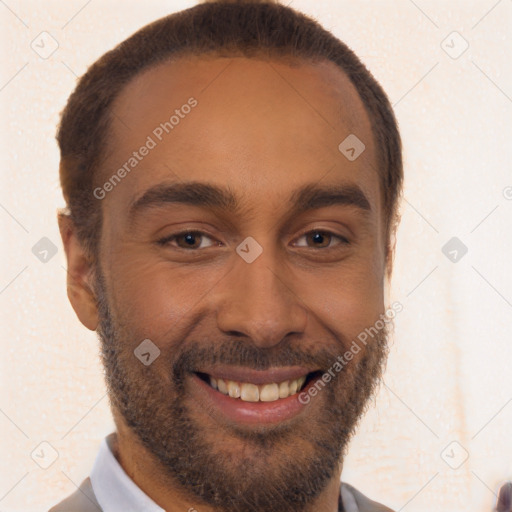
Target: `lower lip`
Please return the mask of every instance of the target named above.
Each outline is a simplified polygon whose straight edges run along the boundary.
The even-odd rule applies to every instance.
[[[206,399],[207,403],[212,404],[223,416],[236,423],[255,425],[279,423],[290,419],[296,416],[302,412],[308,404],[302,404],[298,399],[300,392],[289,397],[270,402],[248,402],[244,401],[239,398],[232,398],[216,390],[193,373],[192,378],[195,389]],[[304,392],[314,382],[310,382],[301,392]]]

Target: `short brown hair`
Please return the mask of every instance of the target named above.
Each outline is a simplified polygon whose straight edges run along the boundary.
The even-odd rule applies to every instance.
[[[401,193],[403,178],[401,143],[396,120],[385,92],[355,54],[342,42],[311,18],[288,7],[269,1],[226,1],[209,2],[164,17],[144,27],[97,60],[80,79],[63,110],[57,137],[61,153],[60,168],[60,180],[69,214],[77,230],[78,237],[91,257],[96,260],[101,229],[101,203],[93,195],[94,178],[104,156],[109,127],[112,120],[111,105],[122,89],[141,71],[176,56],[210,54],[254,57],[261,56],[297,58],[312,61],[331,61],[341,68],[355,86],[369,115],[377,148],[386,227],[386,241],[395,229],[398,221],[398,200]]]

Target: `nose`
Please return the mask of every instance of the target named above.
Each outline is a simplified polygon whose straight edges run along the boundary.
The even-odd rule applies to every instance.
[[[254,261],[249,264],[236,256],[235,266],[220,283],[221,287],[217,287],[217,325],[219,329],[228,334],[248,337],[257,347],[268,348],[276,345],[288,335],[304,333],[308,318],[307,307],[303,299],[297,293],[291,275],[283,265],[279,266],[278,262],[267,250]]]

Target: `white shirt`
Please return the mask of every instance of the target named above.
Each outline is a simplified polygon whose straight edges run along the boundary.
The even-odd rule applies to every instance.
[[[126,473],[113,454],[111,448],[111,444],[116,435],[115,432],[104,438],[101,444],[90,475],[91,484],[97,501],[104,512],[166,512],[160,507],[148,496],[144,493]]]
[[[101,444],[90,475],[91,484],[96,498],[103,512],[166,512],[155,503],[151,498],[144,493],[126,473],[113,454],[111,446],[116,434],[115,432],[104,438]],[[344,506],[346,512],[358,512],[359,510],[352,494],[346,487],[341,485],[341,495]]]

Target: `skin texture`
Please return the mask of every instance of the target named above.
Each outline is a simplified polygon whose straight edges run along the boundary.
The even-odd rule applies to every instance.
[[[114,451],[126,472],[152,499],[168,512],[185,510],[222,511],[337,510],[343,452],[383,367],[387,332],[381,331],[297,416],[278,425],[236,425],[203,402],[190,372],[213,365],[215,361],[258,369],[302,364],[326,370],[365,328],[374,324],[384,310],[384,287],[386,263],[382,201],[370,121],[353,86],[334,64],[204,56],[179,58],[146,71],[127,85],[113,106],[112,132],[98,186],[108,180],[165,120],[193,96],[198,104],[98,204],[104,214],[98,268],[94,268],[76,237],[73,225],[61,214],[59,222],[68,260],[68,296],[82,324],[100,334],[107,383],[119,441]],[[239,211],[169,203],[140,210],[131,218],[130,206],[152,186],[195,181],[229,188],[240,204]],[[308,185],[360,188],[371,209],[337,204],[296,214],[288,200],[296,189]],[[144,338],[152,340],[162,353],[150,366],[144,366],[132,353]],[[366,144],[365,152],[351,163],[337,147],[352,132]],[[264,249],[261,255],[249,265],[234,250],[249,235]],[[205,234],[192,239],[194,250],[180,237],[159,243],[162,239],[185,230]],[[316,231],[333,233],[314,238]]]

